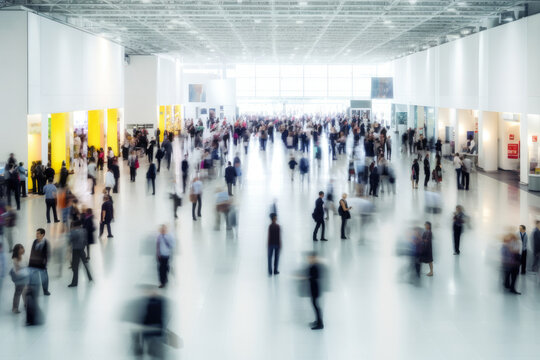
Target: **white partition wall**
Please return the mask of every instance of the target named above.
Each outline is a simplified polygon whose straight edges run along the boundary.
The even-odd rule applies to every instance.
[[[157,126],[158,107],[157,98],[157,57],[149,55],[147,56],[131,56],[129,65],[125,66],[125,98],[124,113],[125,124],[153,124]]]
[[[0,144],[0,162],[7,161],[9,153],[13,152],[18,160],[26,164],[28,159],[27,132],[27,13],[20,11],[1,11],[0,16],[0,70],[0,117],[0,125],[3,129]]]
[[[28,114],[65,112],[123,107],[124,95],[123,47],[107,40],[58,23],[28,12],[28,28],[29,76],[28,83],[29,89]]]

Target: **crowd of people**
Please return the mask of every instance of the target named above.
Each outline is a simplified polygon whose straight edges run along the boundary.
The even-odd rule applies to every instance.
[[[281,146],[287,155],[284,166],[289,169],[291,182],[299,175],[301,184],[308,182],[315,169],[320,169],[323,157],[330,162],[342,161],[348,164],[346,172],[333,175],[349,181],[354,192],[351,199],[345,191],[335,206],[334,181],[328,183],[327,189],[320,189],[312,214],[314,225],[312,240],[325,242],[332,239],[326,228],[330,212],[341,217],[339,236],[342,241],[350,239],[347,229],[354,210],[363,217],[373,213],[373,202],[383,193],[396,197],[397,176],[392,156],[392,138],[388,127],[358,116],[350,118],[343,114],[330,116],[292,117],[243,116],[232,122],[212,118],[204,125],[202,121],[186,120],[182,132],[156,130],[152,135],[145,129],[135,129],[130,133],[126,132],[118,154],[110,146],[107,150],[87,145],[85,135],[75,135],[72,171],[63,163],[58,175],[51,165],[34,162],[30,168],[31,190],[38,196],[44,196],[47,224],[59,223],[59,236],[64,237],[71,251],[64,251],[60,267],[67,264],[74,273],[68,287],[76,287],[79,283],[78,270],[82,261],[89,282],[93,281],[90,253],[91,246],[103,237],[106,228],[108,238],[113,238],[112,225],[115,218],[114,201],[120,191],[121,167],[129,168],[130,182],[136,182],[139,169],[145,165],[145,180],[152,195],[156,195],[156,181],[162,172],[161,163],[174,184],[171,194],[174,220],[178,219],[177,210],[185,199],[190,201],[192,221],[198,221],[203,215],[202,198],[213,182],[219,184],[215,189],[214,229],[220,231],[223,218],[228,232],[238,227],[238,213],[234,202],[243,184],[243,162],[250,148],[256,146],[263,153]],[[24,260],[24,239],[15,238],[13,229],[18,226],[16,210],[11,207],[12,194],[20,211],[20,197],[26,197],[28,171],[11,153],[4,172],[5,188],[0,205],[0,233],[2,237],[0,253],[11,253],[12,267],[10,274],[14,284],[12,313],[20,313],[20,297],[26,303],[27,325],[37,324],[44,321],[37,301],[40,285],[45,296],[51,295],[47,269],[55,249],[53,243],[46,238],[46,230],[40,226],[30,249],[29,261]],[[429,188],[430,179],[435,182],[434,192],[441,185],[443,171],[440,139],[431,144],[421,133],[421,129],[409,129],[402,134],[402,158],[411,162],[411,179],[413,192],[418,188],[421,164],[423,169],[425,189]],[[528,245],[526,226],[520,225],[519,234],[510,233],[504,237],[501,253],[504,285],[511,293],[518,294],[516,286],[519,269],[525,273]],[[427,276],[434,276],[434,267],[432,222],[426,220],[422,227],[413,227],[404,235],[406,244],[400,253],[410,257],[411,272],[420,278],[422,263],[430,265]],[[316,251],[306,255],[308,265],[299,278],[306,280],[316,319],[311,328],[318,331],[324,328],[320,298],[324,290],[325,267]],[[163,223],[156,236],[157,281],[160,288],[166,288],[177,240]],[[268,275],[279,276],[279,261],[282,248],[282,239],[277,208],[273,205],[267,237],[268,261]],[[458,189],[469,190],[472,161],[456,153],[452,162],[457,178]],[[459,203],[452,219],[454,255],[460,255],[460,238],[470,220]],[[537,271],[540,254],[540,221],[533,231],[533,271]],[[99,209],[93,209],[93,201],[87,201],[87,195],[101,199]],[[431,166],[432,150],[435,150],[435,168]]]

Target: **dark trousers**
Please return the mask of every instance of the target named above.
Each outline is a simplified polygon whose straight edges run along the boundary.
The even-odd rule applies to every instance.
[[[325,224],[324,220],[318,220],[316,223],[316,225],[313,234],[313,240],[316,240],[317,238],[317,233],[320,227],[322,227],[321,238],[322,239],[324,239]]]
[[[318,302],[318,294],[314,293],[314,291],[311,291],[311,299],[313,308],[315,313],[316,319],[316,325],[323,325],[322,315]]]
[[[153,162],[153,158],[154,156],[153,151],[148,151],[148,153],[147,154],[149,163],[152,163]]]
[[[525,274],[526,273],[527,257],[527,250],[523,250],[522,252],[521,261],[521,274]]]
[[[158,258],[159,264],[158,263],[159,270],[159,277],[160,285],[164,285],[167,284],[168,280],[169,264],[169,257],[161,256]]]
[[[46,214],[47,222],[50,223],[50,210],[52,209],[53,214],[54,218],[54,221],[57,222],[59,221],[57,215],[56,204],[57,206],[57,200],[55,199],[46,199]]]
[[[118,193],[119,179],[120,178],[115,177],[115,184],[113,188],[113,193]]]
[[[20,182],[20,195],[21,197],[25,197],[27,196],[26,191],[27,186],[26,185],[26,181],[22,180]]]
[[[92,281],[92,277],[88,266],[88,263],[86,255],[84,251],[84,249],[73,249],[72,252],[72,264],[73,278],[71,283],[72,285],[76,285],[78,284],[78,280],[79,262],[82,261],[84,266],[87,273],[88,279],[90,281]]]
[[[18,181],[14,183],[12,183],[8,182],[7,187],[7,194],[6,192],[8,205],[11,206],[11,193],[13,193],[17,207],[17,210],[20,210],[20,182]]]
[[[198,210],[197,214],[200,218],[201,216],[201,208],[202,204],[201,199],[201,195],[199,194],[195,196],[197,196],[197,200],[196,201],[192,203],[192,214],[194,219],[196,218],[195,214],[197,213],[195,212],[197,204],[198,204]]]
[[[110,220],[106,220],[106,221],[100,223],[100,232],[99,236],[103,235],[104,227],[106,224],[107,228],[108,236],[112,236],[110,224]]]
[[[37,190],[38,194],[43,195],[43,188],[45,185],[45,179],[42,177],[37,179]]]
[[[465,189],[465,190],[469,190],[469,187],[470,173],[463,171],[462,172],[461,187]]]
[[[91,176],[93,175],[88,175],[88,179],[91,179],[92,183],[91,192],[91,194],[94,194],[95,191],[96,181],[95,177]]]
[[[347,221],[347,218],[345,216],[341,216],[341,238],[344,239],[346,237],[345,232],[346,225]]]
[[[155,179],[153,178],[147,178],[148,189],[149,189],[151,184],[152,187],[152,194],[155,195]]]
[[[230,196],[234,195],[232,193],[232,189],[233,183],[229,183],[228,181],[227,185],[228,191],[228,195]]]
[[[157,170],[157,172],[160,172],[161,162],[161,158],[156,158],[157,160],[158,165]]]
[[[392,152],[391,148],[388,148],[387,146],[387,152],[386,150],[387,155],[387,159],[390,160],[391,160],[391,152]]]
[[[456,173],[457,183],[457,187],[458,189],[462,189],[461,180],[461,176],[462,170],[460,169],[455,169]]]
[[[538,265],[540,261],[540,251],[537,251],[533,253],[533,260],[532,269],[535,273],[538,269]]]
[[[513,265],[511,266],[506,266],[504,272],[504,286],[511,291],[516,291],[515,287],[517,280],[517,279],[519,272],[519,265]]]
[[[171,159],[171,154],[169,153],[168,152],[166,156],[167,162],[167,167],[168,171],[170,169]]]
[[[26,305],[26,299],[25,292],[26,286],[25,284],[19,285],[15,284],[15,290],[13,300],[12,310],[18,310],[19,308],[20,300],[22,296],[23,300],[23,301]]]
[[[182,175],[183,187],[183,193],[185,193],[187,181],[187,173],[183,173]]]
[[[372,183],[374,182],[370,183],[369,195],[372,195],[377,196],[378,182],[376,183]]]
[[[424,187],[427,187],[428,185],[428,183],[430,179],[430,172],[428,168],[425,168],[424,171],[425,174]]]
[[[36,177],[32,177],[31,180],[32,178],[32,193],[36,193],[38,190],[37,185],[38,181]]]
[[[273,273],[277,273],[278,271],[279,258],[280,250],[278,245],[269,245],[268,248],[268,271],[270,275]],[[272,270],[272,258],[274,259],[274,263],[273,272]]]
[[[130,167],[130,179],[133,183],[135,181],[136,173],[136,168],[134,167]]]
[[[49,279],[47,269],[33,268],[32,271],[32,277],[30,280],[31,285],[37,287],[41,281],[42,288],[44,293],[48,293]]]
[[[460,239],[462,231],[461,227],[458,227],[454,226],[453,229],[453,236],[454,248],[454,252],[458,254],[460,253]]]

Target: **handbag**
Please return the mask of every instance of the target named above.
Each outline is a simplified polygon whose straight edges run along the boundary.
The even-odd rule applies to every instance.
[[[139,162],[137,158],[135,161],[135,168],[138,169],[140,165],[139,166]]]
[[[190,193],[190,202],[195,203],[197,200],[197,195],[193,193]]]

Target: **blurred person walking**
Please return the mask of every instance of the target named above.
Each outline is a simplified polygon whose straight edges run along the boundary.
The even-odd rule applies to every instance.
[[[463,164],[460,158],[459,153],[455,153],[453,160],[454,167],[456,174],[457,183],[457,187],[458,191],[463,189],[461,175],[462,177],[462,170]]]
[[[186,153],[185,156],[181,163],[182,179],[183,193],[185,193],[186,189],[187,180],[189,172],[189,165],[188,156]]]
[[[461,155],[462,167],[462,180],[461,187],[467,191],[469,190],[470,174],[471,173],[473,164],[470,158],[462,156]]]
[[[31,282],[37,285],[40,279],[44,295],[48,296],[51,294],[48,290],[49,282],[49,278],[47,270],[47,264],[50,257],[51,250],[50,247],[49,242],[45,237],[45,230],[39,227],[36,231],[36,238],[32,244],[29,262],[29,267],[31,270]]]
[[[87,250],[87,260],[90,260],[90,245],[94,244],[95,242],[95,238],[94,234],[96,229],[94,222],[94,217],[92,208],[87,208],[84,213],[83,222],[83,226],[86,232],[87,238],[86,246]]]
[[[413,161],[413,163],[411,169],[411,174],[412,188],[414,189],[418,189],[419,175],[420,177],[419,171],[419,167],[418,160],[415,158]]]
[[[424,183],[424,187],[427,188],[430,178],[430,168],[429,153],[426,153],[423,163],[424,167],[424,176],[425,174]]]
[[[48,178],[48,184],[44,186],[43,190],[45,195],[46,209],[46,213],[47,223],[50,223],[50,210],[52,209],[55,224],[59,222],[57,215],[57,189],[53,182],[53,178]]]
[[[348,207],[347,200],[346,202],[347,194],[343,192],[341,200],[339,201],[339,205],[338,212],[341,217],[341,239],[343,240],[347,239],[346,234],[345,236],[345,231],[347,220],[351,218],[350,211],[353,207]]]
[[[307,276],[309,284],[311,300],[313,308],[315,313],[316,319],[313,323],[310,324],[312,330],[322,330],[324,327],[322,312],[319,305],[319,299],[322,294],[320,283],[323,276],[321,265],[319,264],[319,260],[316,253],[313,252],[308,255],[308,261]]]
[[[19,172],[16,164],[8,164],[5,168],[9,170],[4,173],[6,187],[7,204],[11,206],[11,194],[13,193],[16,202],[17,210],[20,210],[20,181]]]
[[[71,230],[69,236],[69,242],[72,248],[72,265],[73,277],[71,282],[67,287],[74,287],[78,286],[78,278],[79,264],[81,260],[83,264],[90,282],[93,280],[89,269],[87,257],[84,250],[87,244],[87,235],[85,230],[81,227],[82,223],[78,220],[73,222],[71,226]]]
[[[15,210],[11,206],[7,206],[5,212],[1,215],[0,224],[4,225],[0,225],[0,235],[3,233],[4,238],[7,242],[8,248],[8,252],[12,252],[14,240],[14,233],[16,228],[17,218],[17,214]]]
[[[120,169],[118,163],[118,159],[115,158],[113,161],[112,165],[110,167],[114,176],[114,180],[115,180],[113,188],[113,193],[118,193],[119,183],[120,173]]]
[[[27,197],[27,181],[28,173],[27,169],[24,168],[24,163],[20,162],[18,167],[17,169],[19,173],[20,187],[20,197],[23,198]]]
[[[537,273],[538,269],[538,265],[540,261],[540,220],[537,220],[536,223],[535,230],[534,228],[532,236],[533,242],[533,258],[532,271]]]
[[[110,196],[106,195],[104,197],[104,201],[101,208],[101,216],[100,227],[99,238],[103,235],[105,224],[107,227],[108,239],[113,237],[110,224],[114,217],[114,213],[113,204]]]
[[[96,182],[97,174],[97,166],[95,162],[94,158],[90,158],[89,163],[87,167],[87,176],[91,181],[91,195],[94,195],[95,191]]]
[[[156,171],[156,167],[154,163],[150,163],[150,164],[146,174],[147,182],[147,189],[149,190],[151,184],[152,188],[152,195],[155,195],[155,187]]]
[[[278,266],[279,264],[279,257],[282,244],[281,239],[281,232],[280,227],[277,223],[277,216],[275,212],[270,215],[271,221],[268,230],[268,271],[269,275],[275,275],[279,274]],[[272,257],[274,264],[272,271]]]
[[[431,224],[428,220],[424,225],[425,229],[422,235],[422,249],[421,262],[429,264],[430,272],[426,276],[433,276],[433,260],[432,241],[432,237]]]
[[[520,236],[521,244],[521,261],[520,265],[521,269],[521,273],[522,275],[526,274],[527,257],[528,241],[528,236],[526,232],[526,226],[524,225],[520,225],[518,235]]]
[[[317,234],[320,227],[322,227],[321,236],[321,241],[328,241],[324,236],[325,227],[324,212],[324,192],[320,190],[319,196],[316,200],[315,204],[315,208],[312,214],[312,217],[316,223],[315,228],[313,232],[313,241],[317,241]]]
[[[15,290],[13,298],[12,308],[12,312],[16,314],[20,313],[19,307],[21,295],[25,304],[26,304],[26,299],[25,294],[26,286],[28,282],[28,270],[23,264],[23,256],[25,252],[24,247],[20,244],[16,244],[13,248],[12,259],[13,267],[10,271],[11,278],[15,286]]]
[[[454,255],[460,255],[460,241],[463,230],[463,228],[465,221],[465,215],[463,211],[463,207],[461,205],[457,205],[456,210],[453,215],[453,235],[454,251]]]
[[[164,288],[168,281],[168,274],[170,269],[169,262],[173,250],[175,245],[175,241],[172,235],[168,231],[166,225],[161,225],[160,229],[160,233],[157,238],[156,255],[158,263],[159,280],[160,284],[159,288]]]
[[[130,169],[130,180],[131,182],[135,182],[136,178],[136,171],[139,167],[139,163],[137,155],[136,155],[134,150],[132,150],[128,158],[128,165]]]
[[[228,193],[229,196],[233,196],[232,191],[232,186],[235,185],[236,181],[236,171],[234,167],[232,165],[230,161],[228,161],[228,165],[225,170],[225,180],[227,185]]]
[[[107,194],[108,195],[110,195],[111,190],[115,188],[116,186],[116,182],[112,167],[111,169],[109,167],[105,175],[105,183],[104,183]]]
[[[509,233],[503,237],[503,243],[501,251],[502,258],[503,280],[504,287],[511,293],[518,295],[522,294],[515,289],[521,261],[521,246],[520,241],[515,233]]]
[[[198,211],[197,213],[198,217],[201,217],[202,195],[202,189],[203,185],[201,181],[197,175],[194,179],[191,187],[190,200],[192,203],[192,216],[194,221],[196,221],[197,220],[195,211],[198,203]]]

